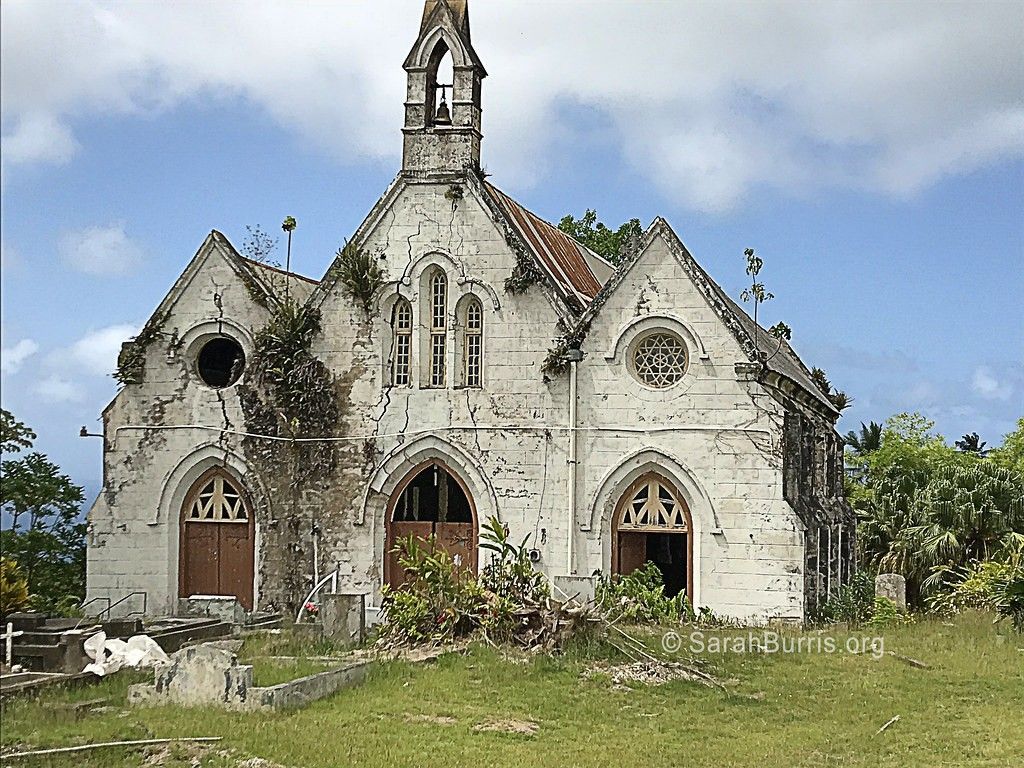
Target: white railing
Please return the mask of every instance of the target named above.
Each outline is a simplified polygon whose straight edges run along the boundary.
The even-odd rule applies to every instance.
[[[335,570],[318,581],[307,596],[302,602],[296,616],[295,623],[300,623],[307,604],[311,602],[316,595],[327,583],[331,583],[333,592],[337,592],[339,572]]]

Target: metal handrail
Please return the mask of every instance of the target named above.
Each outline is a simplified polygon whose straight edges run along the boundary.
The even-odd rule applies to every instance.
[[[98,601],[106,601],[108,611],[111,604],[111,598],[104,596],[98,596],[82,603],[77,609],[83,611],[83,618],[89,615],[84,613],[85,607]],[[97,617],[103,614],[103,610],[98,614],[96,614]]]
[[[148,601],[148,593],[145,591],[134,591],[124,596],[115,602],[111,603],[106,610],[97,616],[101,619],[105,612],[109,620],[113,608],[133,597],[141,595],[143,599],[142,611],[135,611],[125,614],[125,618],[135,615],[145,615]]]
[[[336,593],[338,581],[339,573],[336,569],[324,577],[315,585],[306,598],[300,605],[299,611],[296,616],[295,623],[300,623],[305,607],[321,589],[324,586],[330,581],[332,584],[332,588]]]

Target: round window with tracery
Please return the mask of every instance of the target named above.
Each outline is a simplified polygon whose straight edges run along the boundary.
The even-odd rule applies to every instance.
[[[638,379],[643,383],[654,388],[667,388],[677,383],[685,374],[687,363],[687,350],[681,339],[674,334],[662,330],[645,336],[636,344],[633,354],[633,370]]]

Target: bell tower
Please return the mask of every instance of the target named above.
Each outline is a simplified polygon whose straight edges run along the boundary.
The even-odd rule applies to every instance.
[[[458,174],[469,168],[477,171],[480,165],[481,125],[481,84],[486,72],[471,43],[467,0],[426,0],[419,36],[403,65],[408,77],[403,134],[403,173],[417,176]],[[450,70],[443,66],[450,56]],[[451,72],[448,77],[438,77],[442,72]]]

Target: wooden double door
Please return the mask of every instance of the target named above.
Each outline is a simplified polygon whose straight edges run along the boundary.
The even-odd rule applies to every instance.
[[[254,517],[247,497],[237,481],[221,469],[214,469],[204,474],[194,485],[187,497],[182,513],[179,553],[179,596],[208,595],[234,596],[246,610],[252,610],[254,599]]]
[[[475,509],[468,489],[460,478],[439,460],[431,460],[414,468],[396,490],[388,507],[386,521],[384,576],[385,583],[395,588],[406,581],[406,575],[399,562],[399,554],[394,551],[397,543],[408,536],[414,536],[425,547],[433,551],[445,551],[452,557],[458,567],[470,573],[476,573],[478,540]]]

